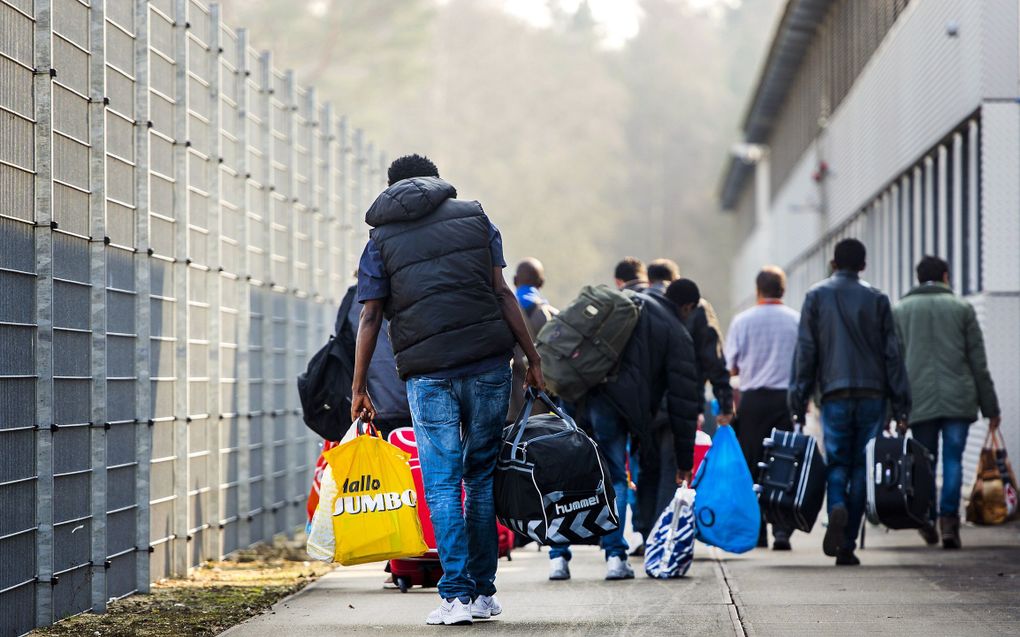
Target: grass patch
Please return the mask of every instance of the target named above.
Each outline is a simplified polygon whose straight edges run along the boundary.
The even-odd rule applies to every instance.
[[[62,621],[50,627],[35,630],[29,635],[37,637],[175,637],[212,636],[266,610],[279,600],[299,590],[334,567],[320,562],[309,561],[302,544],[291,542],[280,542],[273,546],[264,545],[242,551],[223,561],[210,561],[194,569],[187,579],[153,582],[150,594],[132,596],[110,603],[105,614],[86,613]]]

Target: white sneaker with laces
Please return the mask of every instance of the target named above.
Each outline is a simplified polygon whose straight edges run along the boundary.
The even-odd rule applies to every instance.
[[[627,560],[618,556],[612,556],[607,561],[607,569],[606,580],[612,580],[633,579],[635,576],[632,568]]]
[[[472,615],[471,604],[463,602],[456,598],[442,601],[438,608],[430,613],[426,621],[427,625],[467,625],[472,624]]]
[[[502,613],[502,608],[498,600],[493,596],[480,595],[471,603],[471,614],[474,619],[487,619],[497,616]]]
[[[558,557],[550,560],[550,569],[549,580],[568,580],[571,578],[568,561],[562,557]]]

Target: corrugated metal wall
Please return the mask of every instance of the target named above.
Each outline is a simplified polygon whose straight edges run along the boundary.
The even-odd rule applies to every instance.
[[[184,575],[190,566],[300,526],[317,442],[301,421],[294,378],[331,329],[339,297],[350,278],[362,238],[356,218],[382,182],[382,158],[325,105],[250,45],[244,34],[222,25],[218,9],[192,0],[0,0],[0,389],[0,605],[0,636],[16,635],[75,613],[104,607],[108,599],[146,590],[154,578]]]

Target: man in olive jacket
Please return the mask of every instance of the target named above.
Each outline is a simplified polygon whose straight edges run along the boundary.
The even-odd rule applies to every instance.
[[[894,308],[894,318],[899,339],[902,344],[913,401],[909,422],[915,438],[933,454],[937,463],[940,433],[943,447],[943,485],[938,507],[939,524],[944,548],[960,548],[959,507],[962,482],[962,459],[970,424],[977,419],[978,409],[990,422],[990,428],[998,428],[1000,421],[1000,410],[993,382],[988,369],[982,333],[974,308],[965,300],[955,295],[949,285],[949,270],[946,261],[933,256],[925,256],[916,267],[919,285],[908,293]],[[936,510],[931,510],[932,526],[920,531],[929,544],[938,543],[938,536],[934,525]]]

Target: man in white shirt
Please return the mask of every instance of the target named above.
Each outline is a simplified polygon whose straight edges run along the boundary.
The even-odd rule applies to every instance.
[[[737,315],[732,321],[726,342],[725,355],[731,374],[740,377],[740,399],[733,425],[752,475],[757,476],[757,465],[763,458],[763,440],[769,436],[773,427],[783,430],[792,430],[792,422],[787,403],[787,393],[798,332],[799,314],[782,303],[786,285],[785,273],[777,266],[765,266],[756,277],[757,305]],[[773,550],[791,550],[789,538],[792,530],[773,527]],[[759,542],[760,547],[768,547],[766,526],[763,520]]]

